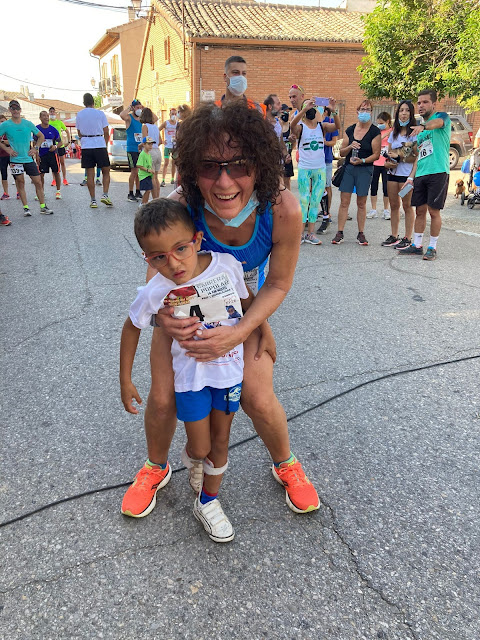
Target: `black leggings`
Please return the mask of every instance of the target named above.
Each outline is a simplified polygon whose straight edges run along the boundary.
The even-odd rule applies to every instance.
[[[0,157],[0,161],[1,179],[3,180],[7,180],[7,168],[10,162],[10,156],[2,157],[4,156]]]
[[[388,197],[387,186],[387,172],[385,166],[378,166],[374,165],[373,168],[373,178],[372,176],[370,195],[373,196],[377,196],[379,180],[380,176],[382,177],[383,197]]]

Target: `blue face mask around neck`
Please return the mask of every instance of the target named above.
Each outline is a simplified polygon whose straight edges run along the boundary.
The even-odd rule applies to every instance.
[[[404,121],[403,121],[399,119],[399,124],[401,127],[405,127],[409,124],[410,120]]]
[[[258,206],[259,202],[256,195],[256,191],[254,191],[251,196],[249,200],[243,209],[232,219],[225,219],[217,215],[215,211],[207,203],[203,206],[210,212],[218,218],[226,226],[237,228],[245,221]]]

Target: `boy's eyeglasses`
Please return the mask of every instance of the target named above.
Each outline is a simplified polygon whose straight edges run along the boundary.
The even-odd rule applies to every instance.
[[[19,106],[11,106],[8,108],[12,111],[20,111],[21,109],[21,107]]]
[[[225,169],[228,175],[233,179],[248,176],[248,167],[245,159],[239,159],[227,162],[209,161],[205,161],[201,162],[198,171],[198,176],[208,179],[215,180],[219,178],[223,169]]]
[[[194,252],[194,245],[197,239],[197,232],[195,234],[190,242],[180,245],[170,251],[162,253],[155,253],[149,256],[144,253],[143,255],[144,259],[151,267],[156,268],[167,266],[170,256],[174,256],[177,260],[182,261],[192,256]]]

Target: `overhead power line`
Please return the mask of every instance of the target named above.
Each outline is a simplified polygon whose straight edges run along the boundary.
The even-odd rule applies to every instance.
[[[87,92],[92,90],[92,86],[89,89],[79,88],[72,89],[68,88],[64,88],[54,87],[43,84],[36,83],[28,80],[24,80],[16,78],[0,72],[0,76],[6,77],[13,80],[17,81],[23,84],[36,86],[41,87],[47,89],[76,92],[81,91]]]
[[[61,0],[59,1],[85,7],[101,9],[117,11],[126,11],[129,9],[133,8],[132,5],[128,6],[111,5],[94,2],[91,2],[87,0]],[[147,10],[151,7],[148,5],[143,6],[145,7],[140,7],[140,10]]]

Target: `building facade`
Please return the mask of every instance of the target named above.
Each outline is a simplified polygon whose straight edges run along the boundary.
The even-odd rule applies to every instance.
[[[110,110],[118,113],[133,100],[138,70],[139,62],[142,52],[147,21],[143,18],[137,19],[131,14],[131,20],[127,23],[108,30],[90,51],[91,55],[98,57],[100,79],[99,90],[102,100],[102,109]]]

